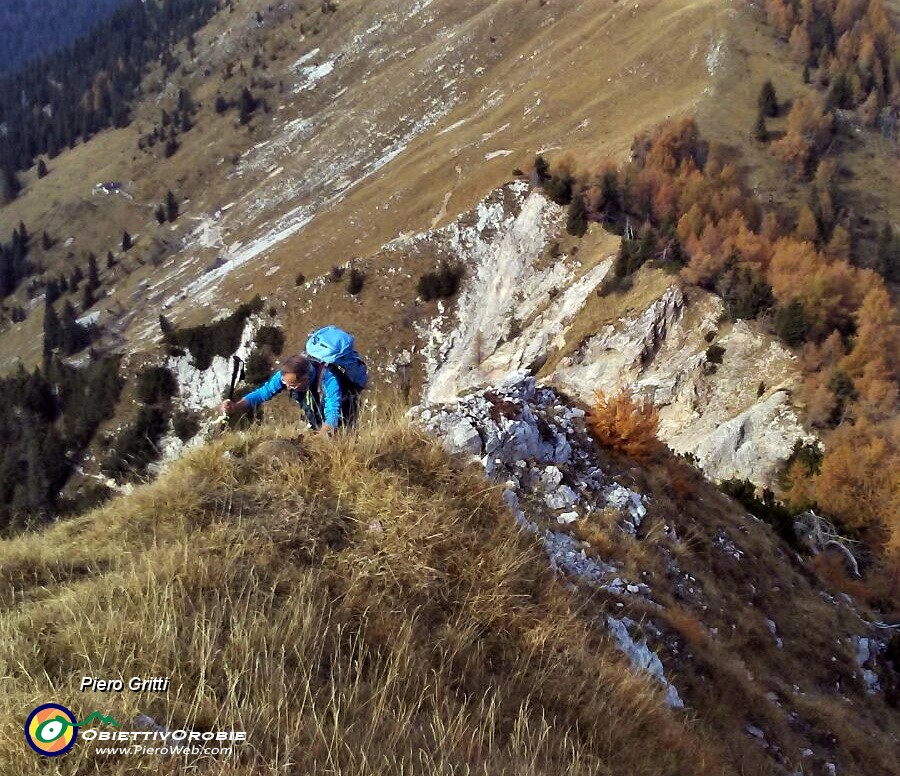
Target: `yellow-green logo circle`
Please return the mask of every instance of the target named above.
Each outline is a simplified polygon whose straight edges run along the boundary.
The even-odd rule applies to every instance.
[[[38,707],[31,712],[26,721],[24,727],[25,738],[32,749],[42,756],[53,757],[61,755],[69,751],[76,741],[78,730],[76,718],[69,709],[61,705],[53,703],[48,703]]]

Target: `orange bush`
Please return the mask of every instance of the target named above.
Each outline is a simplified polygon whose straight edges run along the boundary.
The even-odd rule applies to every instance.
[[[590,429],[601,444],[641,461],[648,461],[660,447],[656,436],[659,420],[657,411],[650,401],[637,402],[624,389],[616,396],[608,396],[600,392],[596,392],[594,406],[587,418]]]

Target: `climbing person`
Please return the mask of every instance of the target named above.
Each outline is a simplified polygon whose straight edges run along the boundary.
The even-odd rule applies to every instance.
[[[338,428],[355,426],[358,416],[360,394],[368,385],[367,367],[357,353],[353,336],[335,326],[327,326],[312,333],[306,342],[306,352],[288,357],[270,379],[238,401],[226,400],[220,405],[221,411],[228,417],[256,407],[285,390],[299,403],[311,428],[328,435]]]

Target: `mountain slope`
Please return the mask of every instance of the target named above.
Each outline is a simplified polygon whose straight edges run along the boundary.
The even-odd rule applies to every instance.
[[[787,773],[837,762],[840,774],[890,773],[898,735],[880,697],[866,695],[850,645],[863,626],[849,607],[828,601],[795,569],[767,528],[748,519],[700,480],[693,481],[695,505],[673,512],[657,485],[636,482],[591,447],[576,415],[528,385],[497,388],[498,401],[529,406],[572,446],[573,464],[596,454],[597,477],[617,494],[627,482],[648,507],[636,537],[624,529],[625,508],[596,515],[585,544],[554,523],[545,536],[543,508],[522,497],[526,520],[540,521],[539,539],[518,531],[503,491],[446,453],[400,416],[370,418],[357,439],[326,440],[272,427],[220,438],[182,458],[169,473],[93,514],[0,544],[4,596],[0,613],[0,664],[8,682],[0,703],[8,720],[20,720],[38,702],[59,701],[83,717],[95,709],[115,718],[125,730],[244,730],[249,740],[229,757],[184,760],[199,773],[449,773],[470,769],[491,773],[678,774]],[[105,757],[86,738],[56,764],[59,773],[182,773],[181,760],[150,755]],[[171,684],[166,694],[78,692],[81,677],[166,676]],[[45,763],[25,747],[19,725],[0,728],[0,765],[5,773],[39,773]],[[663,687],[631,664],[663,667],[686,709],[667,708]],[[573,570],[591,563],[611,570],[603,584]],[[568,570],[557,578],[546,569],[551,545],[562,548],[554,567]],[[675,577],[667,582],[663,559],[674,549]],[[768,631],[765,616],[778,619],[778,633]]]
[[[271,433],[225,438],[183,460],[175,471],[109,510],[3,546],[3,575],[17,592],[5,601],[1,627],[4,674],[16,677],[3,698],[4,711],[17,720],[27,705],[49,696],[79,709],[94,704],[125,724],[141,712],[167,727],[245,729],[251,742],[230,761],[200,763],[202,773],[396,773],[412,767],[417,773],[445,773],[469,765],[507,773],[581,772],[614,773],[625,762],[633,773],[682,773],[693,768],[695,746],[701,747],[702,772],[721,773],[716,745],[667,714],[657,693],[629,671],[543,568],[539,552],[517,536],[498,493],[487,489],[477,473],[457,471],[437,448],[404,424],[371,426],[357,445],[309,440],[291,461],[252,453]],[[169,694],[103,696],[77,693],[76,678],[89,668],[81,655],[87,648],[91,672],[110,677],[124,671],[172,678]],[[21,732],[4,725],[0,759],[4,772],[37,773],[43,763],[23,745]],[[100,765],[106,773],[169,772],[169,759],[131,757]],[[84,744],[60,762],[61,772],[70,774],[105,762]],[[628,748],[637,739],[661,741],[655,754]],[[560,648],[555,657],[540,648],[550,643]]]
[[[32,368],[42,362],[45,280],[89,267],[89,252],[100,256],[97,289],[64,292],[65,315],[100,325],[95,347],[68,360],[82,364],[107,350],[121,351],[125,387],[115,418],[103,418],[91,450],[66,451],[53,434],[29,436],[34,406],[59,426],[57,385],[46,383],[11,409],[27,443],[4,458],[4,478],[46,495],[37,461],[45,445],[75,491],[105,477],[100,465],[129,436],[164,451],[162,479],[90,516],[0,545],[9,603],[0,631],[14,719],[49,693],[82,709],[73,682],[86,671],[176,672],[183,694],[121,698],[115,713],[165,726],[246,726],[261,745],[241,753],[238,768],[396,773],[396,757],[409,771],[446,772],[486,763],[488,772],[891,773],[897,755],[895,651],[876,615],[822,589],[820,577],[887,612],[896,604],[896,576],[880,554],[897,521],[896,371],[894,289],[879,282],[864,319],[850,289],[873,287],[872,230],[898,220],[892,139],[863,128],[852,111],[837,110],[832,218],[852,239],[833,242],[821,225],[822,181],[790,177],[770,146],[751,138],[759,84],[774,77],[783,112],[765,125],[773,140],[788,128],[787,105],[821,97],[753,4],[706,0],[628,4],[532,0],[303,3],[235,0],[146,74],[133,125],[96,136],[23,176],[24,192],[0,211],[0,238],[27,223],[38,273],[7,299],[0,345],[0,369]],[[355,332],[378,386],[397,386],[422,424],[454,450],[475,455],[494,483],[485,482],[400,420],[365,430],[360,443],[303,440],[312,457],[276,445],[274,462],[248,460],[249,447],[290,430],[264,427],[185,454],[174,419],[141,399],[142,367],[166,364],[175,376],[166,409],[213,410],[231,378],[230,350],[200,370],[195,355],[161,341],[162,329],[225,320],[256,293],[265,297],[237,337],[237,354],[260,356],[253,334],[264,324],[279,326],[292,352],[318,324],[335,323]],[[664,251],[617,283],[617,259],[637,219],[670,235],[677,227],[654,212],[665,177],[623,161],[649,144],[640,134],[670,116],[698,116],[697,149],[678,185],[709,191],[710,228],[676,229],[684,241],[713,245],[743,205],[753,230],[771,227],[767,240],[808,235],[780,276],[779,305],[801,286],[822,326],[812,341],[786,348],[772,334],[779,309],[727,318],[727,290],[692,280]],[[840,531],[870,529],[858,554],[866,579],[848,579],[839,556],[797,554],[792,516],[739,482],[730,488],[779,530],[753,519],[680,459],[661,449],[644,462],[593,446],[579,419],[598,389],[611,395],[624,386],[647,397],[659,407],[659,437],[714,478],[777,484],[785,461],[805,441],[791,506],[847,520]],[[566,214],[534,167],[537,153],[547,154],[553,172],[595,176],[611,158],[625,179],[643,174],[645,200],[617,218],[596,209],[582,237],[566,233]],[[828,460],[840,507],[816,491],[821,458],[815,438],[838,423],[839,455]],[[459,289],[433,300],[419,280],[442,263],[460,275]],[[123,456],[114,471],[122,481],[152,473]],[[56,517],[45,498],[37,510],[18,509],[19,522]],[[498,387],[509,371],[523,369],[547,382],[539,391],[522,376]],[[8,769],[26,772],[34,763],[12,748]],[[525,452],[504,452],[502,434],[521,435]],[[854,424],[868,401],[883,426]],[[98,768],[82,749],[65,767]],[[166,434],[144,433],[148,408]],[[265,415],[296,422],[289,408],[274,406]]]
[[[44,0],[39,4],[30,0],[1,0],[0,5],[0,74],[13,71],[29,60],[50,54],[62,48],[87,31],[100,19],[107,15],[126,0],[107,0],[84,2],[68,0],[48,3]]]
[[[72,266],[67,254],[118,252],[123,227],[138,238],[136,250],[104,282],[110,294],[102,308],[115,311],[108,325],[139,347],[145,343],[160,306],[167,306],[176,322],[206,320],[251,285],[262,294],[291,288],[298,271],[311,278],[355,256],[370,254],[400,233],[426,229],[467,210],[541,150],[561,146],[599,158],[624,154],[636,133],[671,115],[693,108],[711,78],[706,57],[731,11],[717,2],[650,3],[637,9],[576,4],[419,2],[410,4],[346,2],[334,14],[315,14],[295,4],[270,12],[266,3],[245,1],[219,13],[198,36],[194,56],[178,51],[184,63],[174,79],[154,71],[145,82],[146,95],[132,128],[108,132],[59,156],[46,179],[25,176],[26,192],[0,212],[1,235],[23,220],[36,233],[44,227],[61,243],[46,259],[49,266]],[[180,137],[181,149],[169,159],[137,149],[138,140],[159,122],[159,108],[173,105],[180,85],[202,106],[193,130]],[[235,101],[244,83],[266,100],[270,112],[259,111],[247,126],[240,126],[233,110],[220,116],[212,109],[217,92]],[[29,338],[41,324],[34,314],[2,346],[1,358],[30,360]],[[169,189],[188,202],[177,225],[158,226],[152,214]],[[91,190],[104,181],[134,181],[128,196],[96,197]],[[158,267],[160,246],[168,260]],[[258,51],[263,65],[251,66]],[[224,78],[229,63],[235,76]]]

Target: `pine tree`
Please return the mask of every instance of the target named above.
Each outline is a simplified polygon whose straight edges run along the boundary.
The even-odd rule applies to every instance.
[[[164,147],[164,157],[169,158],[177,152],[179,148],[179,144],[174,133],[169,136]]]
[[[766,143],[768,140],[768,134],[765,115],[761,109],[758,113],[753,133],[754,139],[761,143]]]
[[[93,290],[88,283],[82,288],[82,295],[81,306],[83,311],[86,312],[95,302]]]
[[[220,115],[225,113],[229,109],[229,104],[221,94],[217,94],[214,105],[215,112]]]
[[[43,231],[42,236],[42,250],[46,251],[50,250],[53,246],[53,242],[52,240],[46,231]]]
[[[580,237],[584,236],[588,226],[587,213],[584,201],[584,195],[580,192],[576,192],[568,208],[566,229],[569,234]]]
[[[853,101],[852,88],[850,82],[845,73],[840,72],[833,80],[828,91],[827,100],[827,108],[847,108],[852,107]]]
[[[164,315],[160,314],[159,317],[159,324],[162,335],[163,342],[171,344],[174,344],[175,329],[173,325]]]
[[[5,167],[0,173],[0,204],[9,202],[16,198],[21,190],[21,185],[14,171],[11,167]]]
[[[87,286],[92,292],[97,289],[100,285],[99,273],[96,256],[91,252],[88,257],[88,267]]]
[[[69,285],[72,292],[76,292],[83,277],[83,272],[80,266],[75,265],[77,266],[74,268],[70,277]]]
[[[42,157],[38,162],[37,169],[37,174],[39,179],[42,179],[48,175],[48,169],[46,163]]]
[[[900,236],[894,234],[892,227],[886,223],[880,233],[878,245],[878,271],[888,280],[892,282],[900,281]]]
[[[240,113],[239,120],[241,125],[247,124],[250,120],[257,106],[257,101],[253,96],[249,89],[245,87],[242,91],[240,101]]]
[[[778,336],[786,343],[791,346],[798,346],[804,342],[809,331],[809,325],[802,302],[795,298],[787,306],[779,308],[775,320],[775,326]]]
[[[178,218],[179,212],[179,205],[171,189],[167,194],[165,208],[166,206],[166,217],[169,222],[173,222]]]
[[[195,113],[195,106],[189,91],[183,88],[180,88],[178,96],[178,110],[184,113]]]
[[[569,173],[559,175],[553,175],[544,181],[544,192],[549,199],[562,206],[568,206],[572,199],[575,182],[574,176]]]
[[[538,184],[543,184],[549,174],[549,164],[542,155],[539,155],[535,158],[534,169],[535,176]]]
[[[43,329],[44,342],[43,347],[45,362],[55,349],[59,347],[61,340],[61,326],[59,318],[53,306],[48,297],[45,303],[45,311]]]
[[[758,101],[758,106],[761,113],[765,116],[770,117],[774,117],[778,115],[778,104],[775,90],[771,80],[766,80],[761,89]]]
[[[60,348],[63,355],[73,355],[88,345],[88,332],[87,328],[78,323],[76,311],[68,299],[64,305],[62,314],[60,318],[61,330],[61,337]]]
[[[127,230],[124,229],[121,243],[123,252],[126,252],[131,249],[132,245],[132,239],[130,235]]]
[[[26,454],[27,470],[24,484],[25,506],[30,515],[43,517],[47,515],[51,506],[48,483],[43,464],[44,460],[39,431],[31,424],[27,424],[26,429],[28,440],[26,444]]]
[[[614,216],[621,208],[621,199],[619,189],[617,172],[613,167],[604,171],[601,181],[601,208],[603,212]]]
[[[50,279],[46,281],[45,288],[45,304],[51,304],[57,300],[61,294],[59,282],[57,279]]]
[[[166,214],[165,207],[161,204],[156,207],[155,213],[155,217],[157,221],[160,225],[164,224],[166,220]]]
[[[108,251],[106,259],[106,265],[107,269],[113,268],[116,264],[116,262],[112,252]]]

